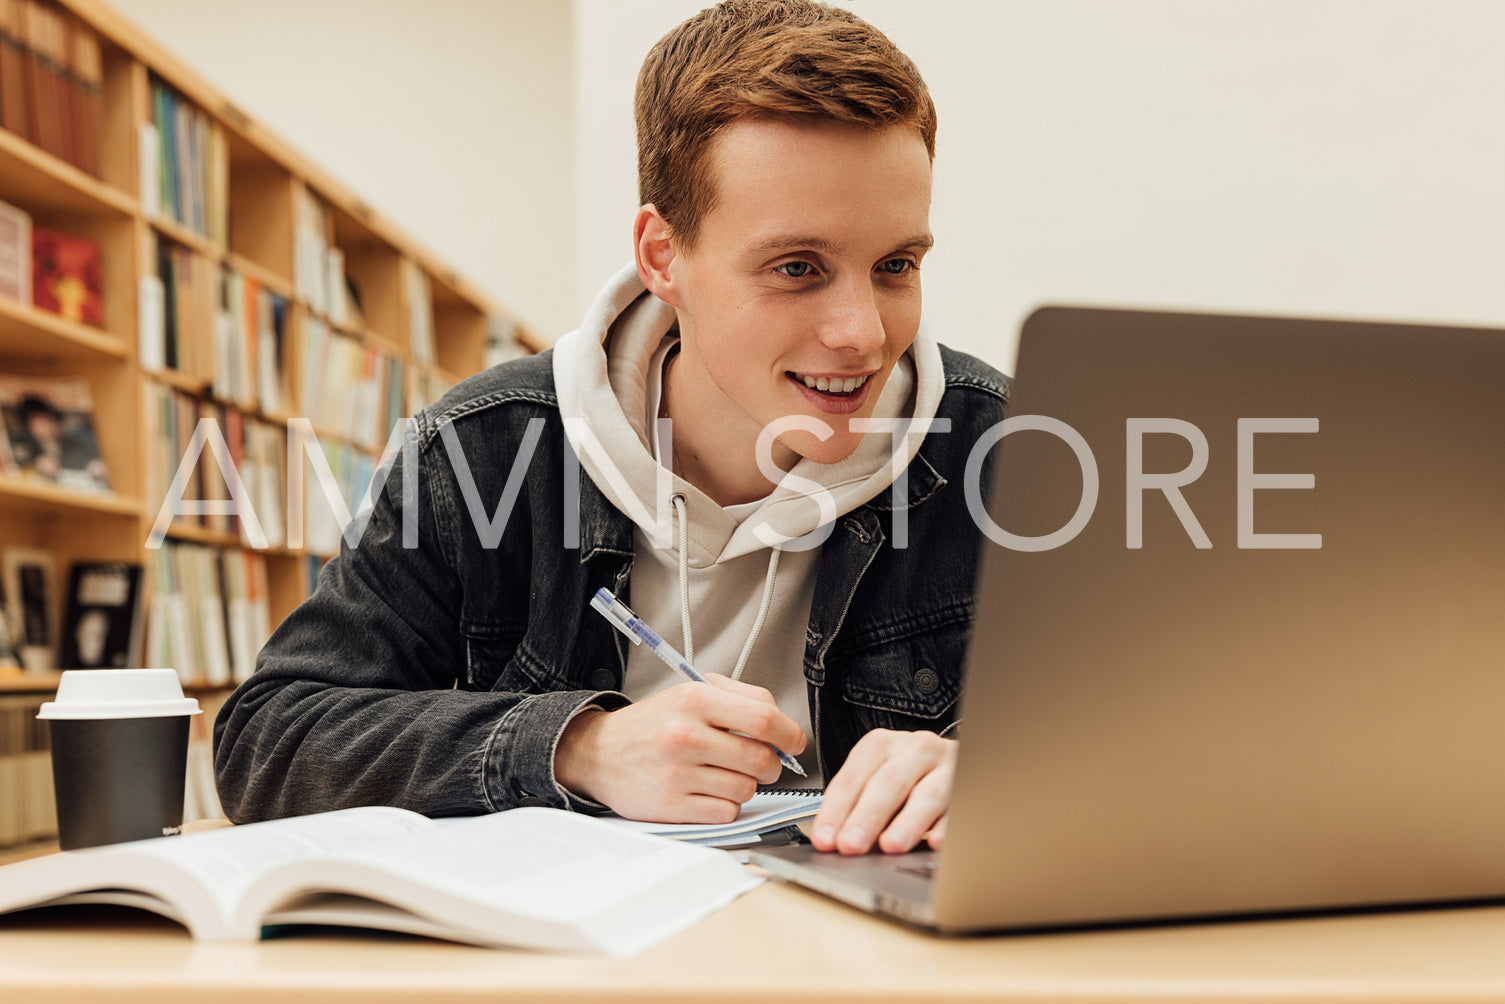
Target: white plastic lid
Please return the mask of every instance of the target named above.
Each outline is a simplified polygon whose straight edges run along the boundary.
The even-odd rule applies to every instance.
[[[54,701],[43,703],[37,716],[41,719],[96,719],[141,718],[200,714],[201,710],[196,699],[184,697],[177,673],[171,669],[99,669],[64,671]]]

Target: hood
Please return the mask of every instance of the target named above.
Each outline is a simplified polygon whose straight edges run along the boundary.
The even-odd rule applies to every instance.
[[[585,471],[612,504],[632,519],[657,546],[673,547],[671,494],[683,494],[687,504],[690,566],[705,567],[771,547],[771,542],[799,538],[889,489],[896,468],[902,471],[918,450],[921,437],[901,436],[895,458],[895,437],[888,432],[866,434],[850,456],[830,465],[801,458],[770,495],[739,518],[654,460],[645,417],[650,360],[666,337],[678,334],[675,309],[648,292],[630,264],[611,279],[595,300],[580,327],[556,342],[553,369],[566,434]],[[922,319],[914,345],[898,362],[877,403],[874,418],[920,420],[933,418],[945,387],[940,354]],[[822,488],[835,504],[835,517],[823,509],[815,494]]]

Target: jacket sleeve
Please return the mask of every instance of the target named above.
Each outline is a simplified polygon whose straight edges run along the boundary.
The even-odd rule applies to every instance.
[[[589,705],[612,710],[628,702],[620,693],[587,690],[529,694],[465,690],[466,645],[459,626],[460,584],[431,503],[432,464],[419,461],[417,531],[404,547],[403,458],[399,455],[355,546],[347,540],[320,573],[316,591],[279,626],[259,656],[255,674],[231,695],[215,722],[215,775],[222,806],[231,820],[243,822],[370,804],[404,807],[434,816],[480,814],[526,804],[599,811],[604,808],[568,793],[553,780],[553,749],[568,720]],[[423,458],[433,457],[433,439]],[[527,583],[518,602],[527,602]]]

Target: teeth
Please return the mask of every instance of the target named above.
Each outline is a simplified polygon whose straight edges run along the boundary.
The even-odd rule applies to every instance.
[[[826,377],[814,377],[806,375],[797,374],[808,388],[831,393],[850,393],[863,385],[866,381],[866,376],[842,379],[834,379]]]

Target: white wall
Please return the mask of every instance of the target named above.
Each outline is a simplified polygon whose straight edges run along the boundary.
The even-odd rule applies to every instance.
[[[1034,304],[1065,301],[1505,324],[1505,131],[1498,101],[1505,92],[1505,5],[1485,0],[1015,0],[849,0],[846,5],[887,32],[920,65],[938,105],[940,121],[932,224],[938,241],[924,271],[927,314],[940,339],[1010,369],[1018,324]],[[652,42],[702,3],[683,0],[576,0],[577,150],[580,160],[580,292],[583,298],[627,255],[635,186],[630,101],[637,65]]]
[[[246,111],[479,286],[517,312],[549,339],[574,325],[574,159],[572,129],[571,4],[525,0],[108,0],[121,12]]]

